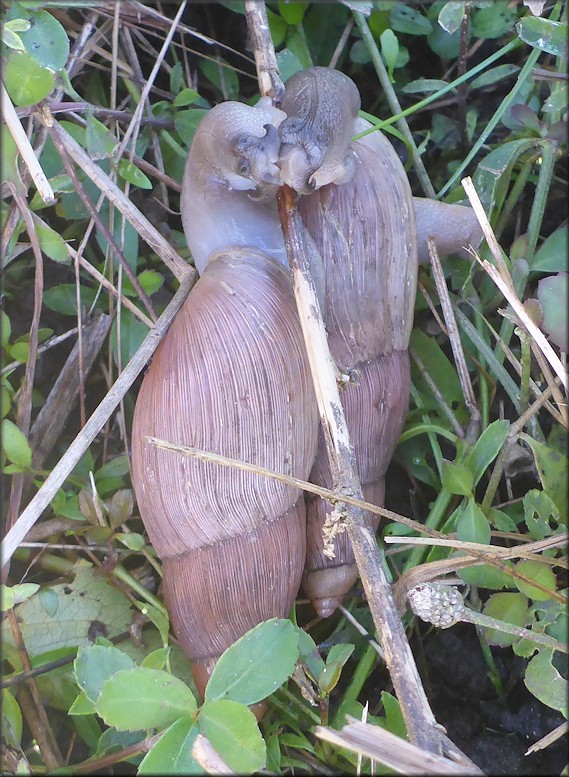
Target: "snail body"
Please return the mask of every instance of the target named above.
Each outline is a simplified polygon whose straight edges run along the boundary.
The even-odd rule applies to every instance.
[[[304,501],[300,490],[261,476],[200,461],[148,444],[147,435],[211,451],[302,479],[308,479],[317,444],[318,414],[289,276],[278,256],[278,244],[261,222],[260,246],[273,254],[255,247],[256,232],[244,230],[234,215],[257,207],[255,223],[263,221],[258,212],[270,212],[269,204],[248,199],[248,193],[271,187],[272,155],[265,155],[265,132],[254,109],[236,104],[230,107],[232,132],[214,108],[198,128],[187,165],[184,199],[192,214],[184,220],[189,244],[203,272],[156,353],[138,395],[132,433],[133,482],[142,519],[163,565],[164,596],[176,637],[193,663],[194,678],[202,693],[217,657],[234,641],[262,620],[286,616],[299,589],[305,558],[306,530]],[[235,141],[249,156],[251,168],[239,162],[241,174],[234,164]],[[217,150],[215,167],[203,155],[207,145]],[[222,229],[228,206],[225,193],[232,209],[227,232]],[[207,208],[204,232],[199,229],[199,219]],[[208,234],[207,225],[214,222],[217,211],[217,229]],[[220,250],[220,240],[231,241]]]
[[[287,614],[298,590],[306,559],[303,586],[320,614],[330,615],[358,576],[347,535],[338,536],[335,560],[322,553],[322,526],[327,514],[326,502],[302,495],[299,489],[237,469],[228,469],[149,444],[149,436],[216,453],[327,486],[333,486],[318,426],[318,414],[275,203],[276,188],[286,182],[302,194],[300,209],[308,232],[319,250],[323,263],[311,266],[323,308],[331,351],[340,372],[352,376],[341,396],[365,498],[383,505],[385,473],[403,424],[409,393],[408,341],[411,330],[417,267],[416,212],[429,231],[433,205],[413,199],[402,165],[387,140],[376,132],[352,144],[352,136],[370,126],[358,117],[359,95],[354,83],[340,72],[311,67],[288,81],[281,111],[264,98],[254,108],[232,101],[209,110],[196,131],[186,165],[181,200],[183,226],[200,278],[153,358],[137,399],[132,436],[133,482],[142,519],[163,565],[165,599],[179,643],[194,663],[194,676],[202,691],[218,655],[259,621]]]

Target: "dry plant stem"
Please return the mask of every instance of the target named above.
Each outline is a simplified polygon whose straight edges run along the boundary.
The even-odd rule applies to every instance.
[[[514,625],[467,608],[465,608],[459,618],[461,622],[469,623],[476,626],[493,629],[523,638],[550,649],[567,654],[569,653],[569,646],[545,634],[538,633],[528,629]]]
[[[543,749],[554,743],[559,738],[569,733],[569,722],[567,721],[561,724],[552,731],[532,745],[525,753],[526,756]]]
[[[98,209],[94,207],[86,193],[83,185],[76,175],[67,152],[66,146],[53,126],[48,126],[48,132],[64,164],[67,173],[73,182],[74,188],[107,242],[133,286],[153,321],[155,321],[156,317],[150,299],[142,288],[138,279],[130,267],[115,239],[101,218]]]
[[[357,620],[350,611],[346,609],[342,604],[338,608],[344,616],[356,629],[361,635],[367,638],[368,643],[385,663],[385,655],[380,645],[373,639],[371,637],[369,633]]]
[[[132,385],[156,349],[185,300],[197,278],[196,273],[188,273],[171,301],[124,370],[65,453],[2,542],[1,557],[6,564],[20,543],[48,505],[82,456]]]
[[[489,247],[496,262],[496,267],[486,260],[483,261],[475,254],[477,260],[498,287],[518,317],[541,350],[560,380],[566,391],[569,387],[567,373],[557,355],[545,337],[543,333],[531,319],[525,310],[515,290],[514,285],[500,248],[471,179],[467,177],[461,181],[477,217]]]
[[[29,689],[23,686],[20,692],[20,701],[33,735],[37,742],[43,759],[49,770],[56,769],[64,763],[48,719],[47,714],[36,685],[34,677],[29,677]],[[14,610],[12,607],[7,614],[10,626],[24,670],[30,673],[31,667],[28,655]]]
[[[192,755],[195,759],[203,768],[206,774],[221,775],[229,775],[236,774],[222,759],[206,737],[199,733],[192,747]]]
[[[474,443],[477,439],[480,422],[480,413],[478,409],[459,334],[447,287],[445,281],[444,274],[434,239],[429,235],[427,243],[434,278],[446,325],[465,402],[470,414],[470,423],[466,433],[467,442]]]
[[[3,83],[1,85],[2,107],[3,118],[7,126],[30,173],[30,175],[41,197],[46,204],[53,204],[55,201],[55,195],[42,169],[25,131],[24,130],[15,109]]]
[[[307,482],[266,468],[199,449],[181,445],[151,436],[145,438],[150,444],[166,450],[171,450],[199,460],[237,469],[254,474],[275,479],[281,482],[314,494],[323,498],[335,505],[344,503],[381,516],[395,522],[400,523],[418,532],[434,538],[447,537],[440,532],[430,529],[422,524],[392,511],[346,494]]]
[[[287,254],[292,271],[294,291],[313,379],[333,482],[340,491],[362,500],[361,486],[356,473],[355,460],[349,437],[336,379],[336,368],[329,351],[326,334],[315,289],[309,271],[309,252],[315,248],[306,240],[303,224],[296,207],[296,195],[289,187],[283,186],[277,198]],[[403,715],[410,740],[430,752],[440,753],[442,748],[440,733],[424,692],[399,614],[396,609],[377,546],[375,536],[361,508],[348,507],[344,504],[346,526],[374,622],[385,652],[386,662]]]
[[[17,424],[20,430],[27,436],[30,426],[32,406],[32,395],[34,382],[43,291],[43,259],[32,215],[27,203],[11,183],[10,190],[23,219],[30,239],[35,259],[34,296],[34,302],[32,318],[29,335],[29,347],[24,378],[18,397]],[[7,529],[13,526],[19,513],[25,478],[24,473],[18,473],[14,475],[11,483]]]
[[[257,0],[246,0],[245,6],[247,26],[254,51],[257,73],[261,95],[270,96],[275,104],[279,104],[284,93],[284,86],[280,76],[270,32],[264,3]]]
[[[116,298],[120,300],[121,304],[126,308],[137,318],[149,328],[153,326],[154,322],[139,309],[128,297],[121,295],[115,286],[101,273],[82,256],[77,253],[68,243],[67,250],[73,260],[78,261],[79,265],[89,273],[102,287]]]
[[[364,755],[385,765],[400,773],[408,775],[421,775],[430,774],[434,775],[455,774],[463,775],[482,774],[481,770],[463,755],[461,765],[440,755],[431,753],[400,738],[383,728],[364,723],[347,715],[348,724],[339,731],[321,726],[316,726],[315,733],[320,739]]]
[[[33,452],[33,468],[40,469],[46,456],[52,451],[73,407],[79,392],[78,370],[79,346],[78,341],[74,346],[32,427],[29,437],[29,441]],[[86,377],[90,372],[110,329],[112,318],[106,314],[101,314],[85,325],[82,369]]]
[[[332,68],[332,69],[336,68],[337,63],[342,52],[348,40],[350,34],[355,23],[353,18],[350,18],[347,23],[343,31],[329,63],[328,67]]]
[[[69,155],[133,226],[138,233],[157,254],[179,281],[195,272],[171,246],[163,236],[126,196],[121,190],[99,166],[93,162],[83,148],[50,116],[44,117],[44,121],[53,123],[54,130],[63,143]]]

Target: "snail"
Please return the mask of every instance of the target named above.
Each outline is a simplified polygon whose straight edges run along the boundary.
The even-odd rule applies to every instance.
[[[353,376],[342,396],[365,496],[378,506],[383,503],[384,475],[402,426],[408,402],[409,372],[407,349],[412,320],[417,266],[416,211],[429,221],[433,204],[413,198],[401,163],[388,142],[376,132],[352,144],[352,136],[370,125],[358,118],[359,92],[351,80],[337,71],[315,67],[299,73],[287,82],[281,110],[264,97],[253,107],[230,101],[210,109],[196,130],[185,169],[181,201],[183,226],[200,278],[155,355],[140,390],[133,419],[132,454],[133,481],[141,517],[164,567],[164,598],[179,642],[193,662],[195,680],[202,692],[218,656],[240,636],[263,619],[287,614],[300,586],[306,556],[303,586],[320,614],[329,615],[356,580],[357,572],[346,535],[339,536],[333,564],[322,553],[321,527],[327,510],[323,501],[303,497],[300,490],[270,479],[200,461],[148,444],[149,435],[242,460],[313,482],[332,485],[318,430],[318,414],[291,284],[275,201],[277,186],[286,182],[302,194],[300,207],[307,230],[320,252],[322,263],[311,266],[329,335],[330,349],[341,373]],[[467,231],[456,212],[455,249],[464,242]]]

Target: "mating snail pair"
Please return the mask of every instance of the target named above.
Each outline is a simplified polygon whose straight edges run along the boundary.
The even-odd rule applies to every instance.
[[[427,233],[440,240],[441,252],[452,252],[477,239],[475,219],[470,209],[412,197],[403,166],[389,142],[377,131],[353,143],[352,137],[370,126],[358,116],[360,97],[354,82],[338,71],[317,67],[298,73],[288,81],[280,110],[263,97],[254,108],[237,102],[222,103],[209,111],[196,131],[185,170],[181,203],[183,226],[200,278],[153,358],[137,399],[132,436],[133,481],[142,520],[164,567],[164,596],[176,635],[193,663],[197,686],[203,688],[219,654],[260,621],[287,615],[301,584],[321,616],[331,614],[358,577],[347,534],[338,535],[334,560],[323,555],[322,526],[330,505],[279,481],[197,460],[148,444],[148,435],[237,459],[332,488],[307,357],[293,294],[275,199],[278,186],[285,182],[301,194],[299,209],[322,263],[311,267],[327,328],[331,353],[340,371],[354,376],[341,394],[365,499],[382,505],[385,473],[402,427],[408,403],[409,381],[408,343],[412,325],[418,257],[423,258]]]

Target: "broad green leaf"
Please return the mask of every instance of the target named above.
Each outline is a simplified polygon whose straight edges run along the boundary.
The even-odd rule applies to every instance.
[[[564,716],[568,718],[568,682],[552,664],[552,651],[543,649],[531,660],[526,668],[524,683],[530,692],[542,703],[554,709],[561,711]]]
[[[219,699],[205,702],[201,710],[199,718],[199,727],[202,734],[206,737],[228,766],[234,771],[241,774],[250,774],[257,771],[265,766],[266,756],[265,744],[259,730],[255,716],[245,705],[228,699]]]
[[[481,160],[473,176],[473,182],[480,197],[487,210],[491,212],[504,201],[509,185],[514,164],[522,154],[536,147],[537,139],[522,138],[501,144]]]
[[[500,592],[491,595],[483,608],[483,613],[489,616],[523,628],[529,620],[528,599],[520,593]],[[509,646],[519,638],[512,634],[495,629],[484,627],[483,631],[489,644],[504,647]]]
[[[215,61],[203,59],[199,61],[199,67],[205,77],[213,83],[219,90],[225,99],[230,100],[238,98],[239,92],[239,83],[238,76],[235,70],[229,65],[225,59],[218,57]]]
[[[489,69],[473,80],[470,85],[470,89],[476,89],[496,83],[505,79],[518,72],[520,68],[516,65],[512,64],[503,64]]]
[[[54,72],[61,70],[66,64],[70,52],[69,40],[64,28],[56,18],[45,10],[37,10],[30,17],[31,26],[26,30],[21,32],[20,36],[27,52],[41,67],[46,68]]]
[[[163,671],[140,667],[118,671],[105,681],[101,689],[97,703],[98,713],[108,725],[113,726],[120,730],[155,729],[165,729],[181,716],[193,716],[197,710],[196,700],[188,686],[177,678]]]
[[[145,173],[134,164],[126,159],[122,158],[119,162],[117,168],[119,175],[126,181],[131,184],[143,189],[152,189],[152,183]]]
[[[95,481],[98,483],[103,480],[112,476],[126,476],[129,472],[129,460],[127,455],[119,455],[109,460],[95,472]]]
[[[8,346],[11,334],[11,324],[10,319],[4,310],[0,310],[0,333],[1,341],[3,348]]]
[[[473,16],[472,29],[474,36],[479,38],[492,39],[500,37],[511,30],[517,17],[516,8],[511,8],[507,0],[497,0],[487,7],[477,10]]]
[[[299,655],[297,630],[289,620],[273,618],[256,626],[226,650],[219,660],[206,687],[205,700],[228,699],[246,704],[253,704],[266,698],[284,683],[292,673]]]
[[[380,718],[378,722],[379,725],[402,739],[406,739],[407,735],[407,731],[400,705],[396,697],[386,691],[381,691],[381,699],[385,712],[385,719]]]
[[[77,316],[77,311],[76,288],[74,284],[60,284],[60,285],[52,287],[44,292],[43,301],[46,306],[59,314]],[[96,296],[96,292],[93,288],[81,285],[80,290],[80,299],[82,308],[89,308],[94,303]]]
[[[561,522],[567,524],[567,503],[569,462],[567,458],[555,450],[544,445],[524,433],[520,436],[529,445],[532,450],[540,479],[544,490],[551,498],[558,508]]]
[[[1,718],[2,716],[2,734],[9,746],[18,749],[20,746],[23,728],[23,723],[22,714],[18,703],[14,697],[8,690],[4,689],[2,693]]]
[[[287,48],[286,48],[277,53],[276,57],[278,66],[280,71],[281,77],[285,82],[293,75],[303,69],[302,64],[296,55]]]
[[[297,628],[299,652],[299,659],[303,662],[314,681],[318,681],[317,680],[325,666],[324,662],[320,655],[316,644],[310,635],[303,629]]]
[[[442,88],[449,86],[447,82],[437,79],[419,78],[407,84],[402,90],[403,92],[412,94],[417,93],[430,93],[435,92]]]
[[[1,611],[5,612],[13,608],[15,604],[15,596],[12,587],[2,584],[0,587],[0,603]]]
[[[568,25],[564,22],[558,22],[543,18],[526,16],[520,20],[516,27],[519,38],[534,48],[538,48],[547,53],[566,58],[567,56],[567,47]]]
[[[442,466],[442,480],[443,486],[449,493],[465,496],[471,496],[473,489],[473,474],[469,468],[443,459]]]
[[[492,590],[497,590],[514,587],[513,576],[507,571],[513,569],[513,564],[508,561],[502,563],[500,567],[488,564],[482,564],[462,569],[457,570],[458,576],[467,584]]]
[[[97,744],[96,751],[93,757],[101,757],[104,755],[119,751],[130,746],[140,742],[145,738],[145,731],[138,731],[130,732],[118,731],[113,728],[109,728],[100,735]],[[137,763],[129,758],[128,762],[133,763]]]
[[[438,16],[438,23],[444,30],[450,34],[452,34],[458,30],[465,14],[465,3],[454,0],[449,1],[441,9]]]
[[[410,343],[419,356],[430,376],[434,381],[447,403],[454,411],[459,421],[466,420],[467,416],[463,395],[456,370],[435,340],[417,328],[412,331]],[[413,364],[412,371],[414,384],[432,403],[433,409],[438,409],[439,402]],[[444,424],[449,425],[445,415],[440,411]]]
[[[109,130],[102,122],[95,118],[92,114],[88,114],[86,121],[86,135],[87,149],[92,160],[100,160],[111,156],[118,143],[118,139]]]
[[[175,98],[173,103],[175,107],[182,107],[187,105],[192,104],[199,98],[199,94],[197,90],[189,88],[185,88],[177,94]]]
[[[1,140],[0,153],[0,158],[2,173],[2,180],[6,182],[11,182],[22,196],[26,196],[26,189],[22,181],[18,167],[19,151],[11,133],[6,124],[2,124],[0,140]]]
[[[116,539],[124,544],[129,549],[135,552],[139,552],[146,546],[146,541],[142,535],[134,532],[126,533],[119,532],[114,535]]]
[[[287,49],[297,57],[303,67],[306,68],[311,67],[313,63],[310,50],[307,45],[305,35],[296,28],[289,29],[287,35]]]
[[[1,435],[4,452],[8,460],[19,467],[26,468],[31,466],[32,458],[32,452],[26,437],[16,425],[8,419],[3,418],[1,428]]]
[[[353,644],[340,644],[333,646],[330,650],[326,660],[326,664],[320,675],[318,682],[320,687],[323,692],[329,694],[337,684],[340,678],[341,670],[353,652],[355,647]]]
[[[96,713],[96,706],[94,701],[90,700],[82,690],[78,695],[69,709],[67,714],[74,716],[92,715]]]
[[[530,270],[537,272],[555,272],[564,271],[567,267],[568,243],[568,231],[566,227],[560,227],[545,240],[534,254],[533,259],[529,256],[530,264]]]
[[[554,530],[551,525],[550,521],[559,522],[560,515],[559,510],[555,503],[547,493],[536,489],[532,489],[525,494],[523,499],[524,517],[527,526],[533,539],[540,540],[553,533]]]
[[[428,35],[432,29],[432,23],[417,10],[405,3],[397,2],[393,6],[390,17],[391,28],[398,32],[414,35]]]
[[[23,583],[14,585],[11,590],[12,590],[14,599],[14,605],[20,604],[28,599],[36,593],[40,588],[39,584],[33,583]]]
[[[163,669],[171,653],[171,646],[163,647],[153,651],[146,656],[140,666],[153,669]]]
[[[5,23],[1,32],[1,37],[2,43],[7,47],[19,51],[25,51],[25,47],[19,35],[14,30],[14,28],[10,28],[9,25],[21,20],[13,20],[11,22]],[[29,23],[24,20],[20,21],[26,23],[29,28]]]
[[[36,104],[48,96],[54,87],[55,79],[54,73],[39,65],[27,52],[15,52],[11,54],[5,67],[4,76],[4,83],[11,98],[16,105],[22,107]]]
[[[96,635],[104,633],[110,638],[127,631],[132,619],[131,603],[126,595],[109,581],[106,577],[96,573],[91,565],[84,562],[75,566],[75,579],[69,582],[51,585],[50,589],[57,598],[57,606],[50,605],[47,612],[41,602],[43,589],[16,607],[20,628],[28,653],[32,658],[59,648],[80,647],[91,644]],[[18,662],[11,630],[3,622],[2,627],[2,641],[5,653]]]
[[[494,461],[502,447],[508,435],[510,427],[509,421],[505,420],[495,420],[483,431],[466,460],[465,465],[473,473],[473,483],[475,487],[491,463]]]
[[[127,365],[142,343],[148,333],[148,327],[134,316],[129,310],[123,310],[121,315],[120,336],[120,346],[121,364],[122,370]],[[117,319],[114,319],[111,329],[111,343],[115,364],[119,365],[117,344],[118,328]]]
[[[131,669],[136,666],[131,658],[117,648],[94,645],[79,649],[74,664],[75,677],[79,686],[89,700],[96,703],[104,682],[116,672],[120,670]]]
[[[289,25],[294,25],[299,24],[302,20],[305,12],[307,8],[307,4],[302,2],[286,2],[278,1],[278,9],[280,14]]]
[[[58,233],[36,216],[34,222],[36,232],[41,249],[49,258],[58,263],[69,263],[71,262],[66,243],[59,233]]]
[[[381,33],[380,40],[382,56],[388,69],[389,78],[393,81],[393,71],[396,65],[399,49],[399,43],[397,37],[390,28]]]
[[[458,520],[457,525],[457,538],[462,541],[476,542],[482,544],[490,544],[491,532],[487,518],[471,496],[464,510]]]
[[[178,134],[184,143],[189,146],[196,129],[208,111],[200,108],[195,108],[184,111],[178,111],[175,117],[175,127]]]
[[[518,562],[514,567],[515,571],[538,583],[551,591],[555,591],[556,587],[556,577],[551,568],[545,564],[528,559],[525,559]],[[519,591],[535,601],[544,601],[551,598],[547,592],[529,584],[522,580],[514,577],[515,584]]]
[[[137,771],[137,775],[195,775],[204,774],[203,768],[196,762],[192,755],[192,748],[196,738],[199,733],[199,729],[192,717],[186,716],[178,719],[167,728],[159,740],[143,759]]]
[[[549,336],[550,340],[564,352],[568,352],[569,335],[567,313],[568,273],[562,272],[542,279],[538,283],[537,294],[543,315],[543,327]]]
[[[287,31],[287,24],[284,18],[273,12],[269,9],[267,9],[267,20],[269,25],[269,29],[273,45],[278,49],[285,39]]]

